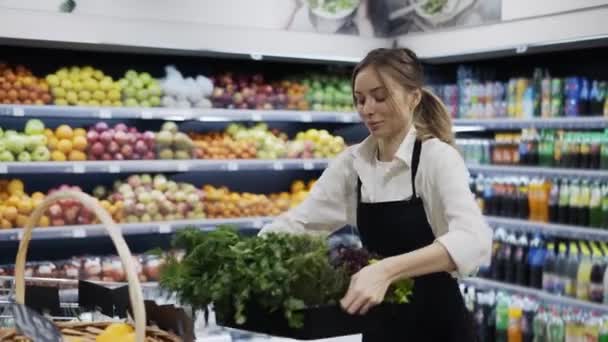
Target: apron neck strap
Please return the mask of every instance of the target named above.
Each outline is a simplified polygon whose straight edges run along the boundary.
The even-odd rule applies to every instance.
[[[412,198],[414,198],[418,197],[417,194],[415,186],[415,179],[417,172],[420,159],[421,151],[421,147],[422,143],[420,139],[416,139],[411,160],[411,174],[412,194]]]

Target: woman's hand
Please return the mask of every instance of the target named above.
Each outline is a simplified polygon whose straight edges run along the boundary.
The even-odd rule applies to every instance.
[[[391,281],[388,271],[383,260],[372,264],[368,265],[352,276],[349,288],[346,295],[341,301],[342,306],[349,314],[366,314],[370,308],[381,303],[384,298]]]

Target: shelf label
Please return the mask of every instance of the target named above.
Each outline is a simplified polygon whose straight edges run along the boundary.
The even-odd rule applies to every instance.
[[[301,114],[300,118],[302,122],[312,122],[312,115],[309,113],[304,113],[302,114]]]
[[[72,237],[75,238],[85,238],[87,235],[85,229],[80,228],[78,229],[74,229],[72,232]]]
[[[121,170],[120,165],[112,164],[111,163],[108,167],[108,172],[111,173],[120,173]]]
[[[254,121],[262,121],[262,115],[258,113],[253,113],[251,117],[251,120]]]
[[[13,116],[18,117],[23,117],[25,115],[24,110],[23,108],[19,107],[14,107],[13,110]]]
[[[305,161],[303,164],[303,168],[306,170],[310,170],[314,169],[314,163],[310,161]]]
[[[263,227],[264,224],[262,220],[258,219],[257,219],[252,222],[253,229],[254,228],[259,229]]]
[[[186,163],[181,162],[183,163],[177,163],[177,170],[180,172],[185,172],[189,171],[189,165]]]
[[[6,174],[8,171],[7,165],[4,165],[0,163],[0,174]]]
[[[161,224],[160,224],[158,228],[158,232],[161,234],[167,234],[172,232],[172,230],[169,224],[163,223]]]
[[[112,118],[112,114],[110,110],[104,108],[99,110],[99,117],[102,119],[110,119]]]
[[[12,112],[12,108],[8,107],[0,107],[0,115],[6,116],[11,114]]]
[[[273,165],[273,169],[279,171],[285,170],[284,169],[284,164],[281,162],[274,162]]]
[[[23,238],[23,229],[20,229],[17,234],[17,237],[20,242]]]
[[[528,48],[528,46],[526,45],[521,45],[516,47],[516,53],[518,54],[522,54],[527,52]]]
[[[152,119],[152,112],[148,110],[143,110],[140,115],[140,118],[143,119]]]
[[[237,171],[239,168],[238,163],[234,162],[229,162],[227,165],[227,170],[230,171]]]
[[[353,122],[353,116],[350,114],[341,114],[340,116],[339,114],[340,121],[345,123],[349,123]]]
[[[84,173],[85,171],[85,165],[81,164],[74,164],[73,167],[73,173]]]

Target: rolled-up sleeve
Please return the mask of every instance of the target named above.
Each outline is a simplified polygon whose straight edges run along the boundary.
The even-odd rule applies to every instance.
[[[264,234],[270,232],[280,232],[303,233],[309,231],[325,232],[330,232],[348,224],[348,220],[347,207],[349,202],[347,198],[346,179],[349,167],[348,165],[349,149],[333,160],[312,188],[310,193],[302,203],[279,216],[271,223],[263,227],[259,234]]]
[[[443,145],[440,154],[432,161],[431,174],[429,181],[432,189],[433,201],[439,203],[448,225],[446,233],[438,237],[437,241],[445,247],[457,267],[458,276],[467,276],[476,271],[480,266],[489,264],[491,256],[492,231],[485,220],[468,186],[469,175],[463,160],[457,151],[449,145]]]

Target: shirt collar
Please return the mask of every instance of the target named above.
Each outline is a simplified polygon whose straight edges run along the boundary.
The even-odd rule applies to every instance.
[[[407,166],[411,166],[411,160],[414,146],[416,139],[416,129],[412,126],[396,152],[395,157],[404,162]],[[359,159],[362,159],[370,163],[375,161],[377,150],[377,139],[370,135],[362,142],[359,145],[353,152],[355,157]]]

